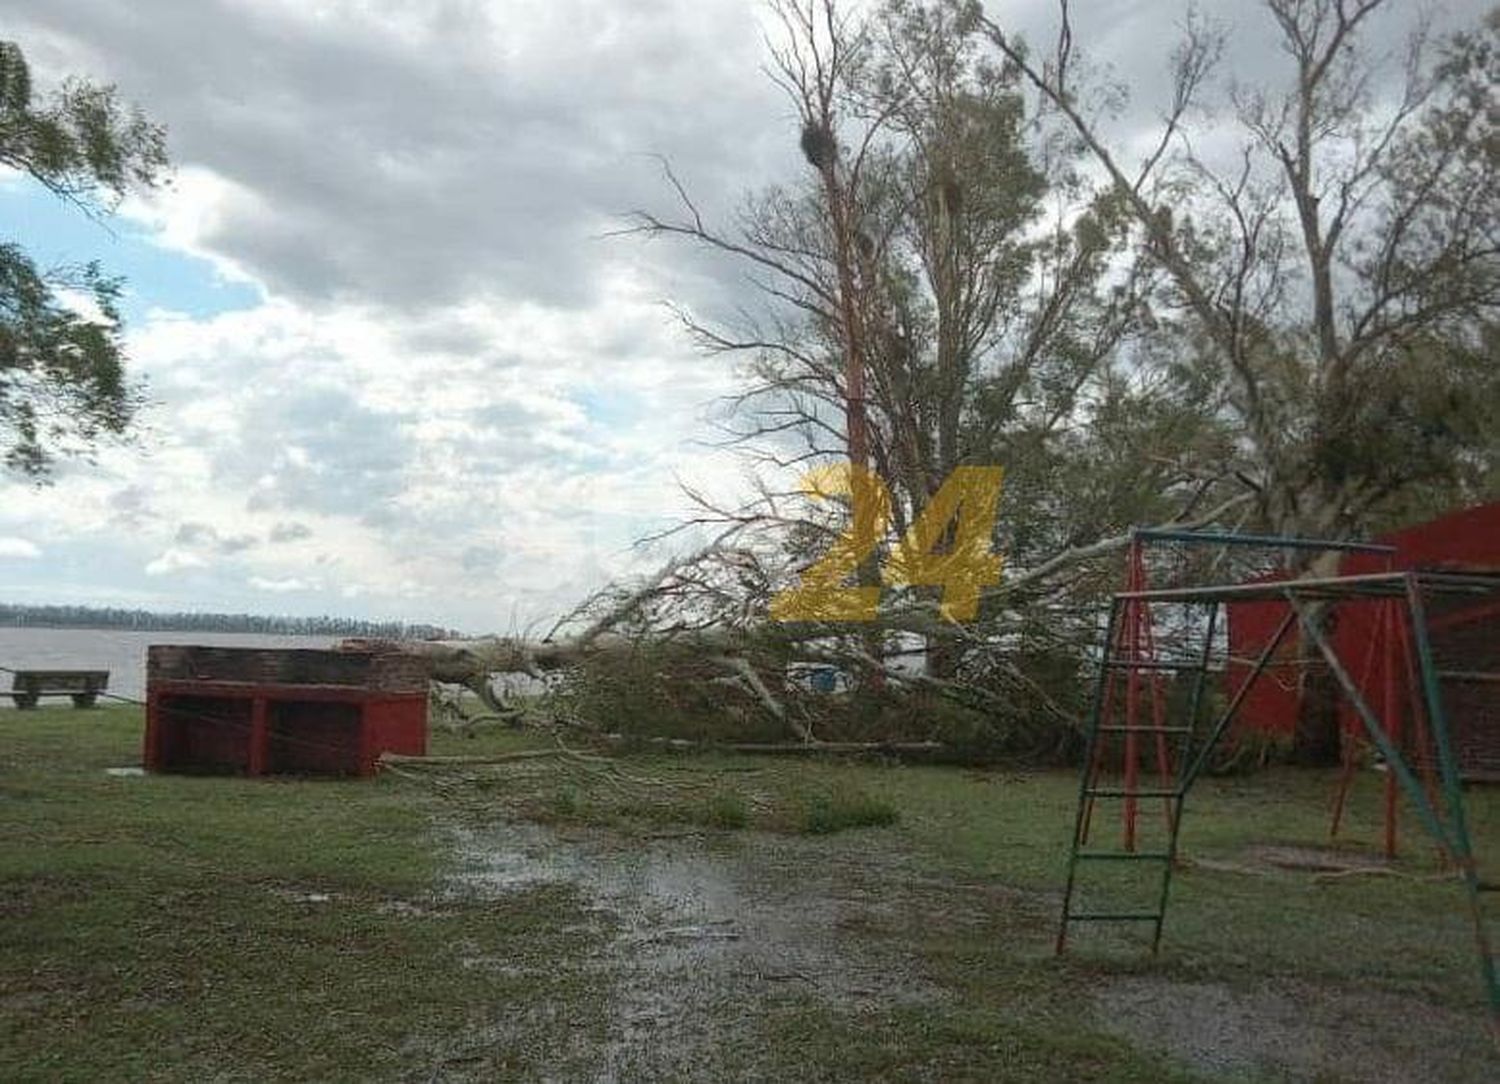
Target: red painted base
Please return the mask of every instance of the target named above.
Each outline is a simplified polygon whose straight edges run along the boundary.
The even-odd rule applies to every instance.
[[[375,773],[380,755],[386,752],[425,756],[427,743],[427,695],[324,685],[263,684],[214,681],[150,681],[143,758],[147,770],[161,772],[225,772],[255,775],[278,773],[370,776]]]

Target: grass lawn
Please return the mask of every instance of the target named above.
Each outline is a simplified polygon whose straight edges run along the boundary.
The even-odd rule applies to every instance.
[[[1076,785],[1070,773],[1021,774],[896,765],[640,755],[609,762],[542,758],[344,781],[112,776],[105,769],[138,763],[141,720],[135,708],[0,713],[0,1080],[186,1079],[914,1079],[1115,1080],[1307,1078],[1396,1079],[1415,1065],[1430,1079],[1488,1079],[1494,1068],[1462,894],[1438,870],[1413,821],[1396,875],[1323,877],[1254,864],[1255,846],[1325,846],[1330,776],[1283,771],[1204,782],[1189,805],[1182,849],[1193,862],[1176,877],[1162,956],[1153,962],[1127,934],[1087,931],[1060,962],[1050,952]],[[1500,791],[1472,791],[1469,814],[1492,877],[1500,872]],[[490,754],[546,747],[545,737],[493,734],[470,740],[435,734],[433,753]],[[1379,829],[1377,781],[1367,776],[1355,793],[1347,845],[1372,848]],[[471,879],[481,843],[506,870],[509,850],[551,874]],[[1325,1056],[1283,1050],[1320,1041],[1339,1044]],[[1118,827],[1101,809],[1101,843]]]

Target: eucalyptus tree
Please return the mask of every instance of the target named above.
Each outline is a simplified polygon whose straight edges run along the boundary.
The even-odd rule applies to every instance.
[[[848,354],[857,353],[866,387],[858,393],[869,424],[868,455],[893,494],[895,527],[906,527],[956,466],[997,462],[1024,474],[1026,458],[1078,431],[1096,405],[1130,387],[1117,363],[1121,346],[1138,330],[1146,282],[1125,243],[1124,218],[1116,200],[1083,200],[1070,149],[1062,139],[1038,137],[1013,71],[986,61],[977,9],[895,0],[864,21],[841,18],[833,2],[772,4],[786,32],[772,71],[800,112],[807,176],[748,196],[737,228],[720,229],[704,220],[679,184],[685,214],[676,218],[641,212],[636,228],[653,235],[676,235],[735,255],[758,273],[766,304],[739,326],[710,325],[688,311],[684,317],[701,346],[750,358],[751,383],[735,401],[736,437],[774,464],[804,463],[847,452]]]
[[[119,301],[122,283],[93,263],[76,267],[41,269],[17,243],[0,238],[0,440],[6,465],[25,475],[44,479],[57,457],[90,453],[101,439],[127,432],[140,397],[125,373]],[[91,218],[111,215],[130,188],[151,188],[163,183],[168,166],[163,129],[120,101],[114,88],[71,79],[46,97],[34,94],[30,69],[19,45],[0,40],[0,165],[16,170]]]
[[[990,41],[1086,148],[1101,186],[1131,219],[1139,248],[1160,272],[1158,304],[1174,318],[1170,330],[1183,370],[1214,375],[1226,389],[1219,406],[1240,433],[1238,478],[1253,491],[1264,524],[1291,533],[1340,536],[1365,530],[1412,490],[1437,484],[1470,497],[1493,445],[1494,327],[1500,312],[1500,112],[1492,90],[1500,76],[1500,10],[1446,40],[1434,40],[1424,24],[1415,24],[1401,54],[1392,60],[1367,39],[1374,20],[1411,10],[1384,0],[1263,0],[1258,9],[1275,30],[1284,59],[1282,73],[1255,87],[1216,77],[1226,44],[1220,31],[1192,19],[1173,57],[1174,94],[1150,155],[1135,163],[1106,139],[1066,61],[1077,40],[1063,1],[1058,53],[1044,64],[995,22],[983,20]],[[1233,144],[1228,156],[1200,152],[1211,136]]]
[[[1060,0],[1057,42],[1050,52],[1034,53],[1000,24],[980,15],[987,38],[1045,108],[1085,148],[1101,198],[1111,198],[1132,223],[1133,243],[1158,274],[1153,302],[1162,319],[1160,335],[1181,373],[1222,386],[1216,408],[1236,437],[1222,466],[1252,495],[1259,525],[1283,533],[1335,538],[1366,533],[1398,516],[1437,511],[1433,504],[1494,496],[1499,378],[1493,351],[1500,306],[1500,112],[1493,90],[1500,78],[1500,10],[1443,40],[1415,19],[1402,49],[1391,57],[1371,35],[1378,20],[1412,16],[1414,8],[1384,0],[1263,0],[1250,14],[1265,20],[1279,46],[1280,70],[1252,85],[1220,77],[1227,43],[1223,32],[1192,16],[1170,61],[1174,86],[1159,129],[1138,161],[1110,140],[1078,63],[1080,47],[1067,0]],[[1324,755],[1337,744],[1329,712],[1306,718],[1298,741],[1309,753]]]
[[[865,663],[879,666],[883,632],[923,636],[930,680],[969,691],[1000,674],[1014,704],[1039,691],[1015,661],[1018,629],[1080,657],[1078,624],[1053,602],[1078,587],[1076,561],[1115,549],[1127,524],[1214,511],[1224,479],[1200,471],[1195,445],[1222,439],[1190,395],[1154,375],[1146,342],[1153,269],[1129,247],[1129,218],[1116,198],[1091,192],[1078,174],[1077,144],[1029,110],[1020,71],[993,60],[978,7],[892,0],[864,16],[849,15],[830,0],[776,0],[770,72],[797,110],[805,173],[747,197],[738,221],[725,228],[706,220],[670,168],[680,214],[638,213],[632,228],[649,236],[685,239],[739,259],[760,288],[737,324],[713,323],[688,310],[682,318],[702,348],[743,359],[749,380],[728,415],[733,439],[767,475],[751,502],[727,508],[718,494],[698,494],[701,524],[721,528],[720,540],[690,578],[677,569],[667,621],[764,621],[778,590],[847,540],[860,515],[836,499],[812,508],[785,484],[785,472],[847,458],[880,478],[892,530],[839,565],[862,591],[874,591],[876,566],[892,569],[898,545],[935,505],[947,519],[922,544],[951,555],[973,510],[942,496],[945,483],[963,468],[1002,466],[1006,486],[998,525],[983,521],[982,549],[1004,549],[1007,575],[966,623],[951,620],[943,605],[946,585],[896,576],[863,630],[815,629]]]

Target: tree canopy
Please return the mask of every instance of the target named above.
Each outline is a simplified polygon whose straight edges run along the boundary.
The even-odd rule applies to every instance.
[[[127,433],[141,397],[125,372],[120,309],[121,279],[107,275],[96,263],[43,269],[14,241],[0,240],[0,452],[9,468],[38,479],[45,478],[58,458],[90,453],[102,439]],[[152,188],[164,182],[169,166],[163,128],[119,100],[115,88],[72,79],[43,97],[33,92],[30,68],[18,44],[0,40],[0,164],[21,172],[92,219],[112,214],[131,188]]]

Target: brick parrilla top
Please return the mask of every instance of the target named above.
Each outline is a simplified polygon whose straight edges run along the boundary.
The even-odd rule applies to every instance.
[[[147,649],[147,682],[188,681],[250,684],[340,686],[387,692],[426,693],[428,679],[426,664],[420,657],[392,650],[349,651],[345,650],[228,648],[193,645],[153,645]]]

